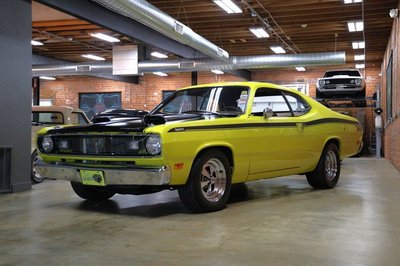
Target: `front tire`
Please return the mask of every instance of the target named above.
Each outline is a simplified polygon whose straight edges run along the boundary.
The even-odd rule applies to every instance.
[[[311,172],[306,174],[307,180],[310,185],[315,188],[322,189],[330,189],[335,187],[338,181],[340,174],[340,161],[339,150],[336,144],[332,143],[328,143],[325,147],[323,151],[317,166],[315,170]]]
[[[75,193],[80,197],[84,199],[96,201],[103,201],[107,200],[115,195],[115,193],[110,191],[103,187],[89,186],[76,182],[71,182],[71,185]]]
[[[218,150],[210,150],[201,154],[195,161],[192,167],[188,180],[186,184],[178,188],[178,193],[183,204],[190,210],[196,212],[211,212],[223,209],[228,199],[231,189],[231,181],[232,171],[228,160],[224,154]]]
[[[31,158],[31,180],[33,184],[35,184],[43,182],[44,178],[38,173],[35,166],[34,165],[35,162],[41,159],[36,150],[32,153]]]

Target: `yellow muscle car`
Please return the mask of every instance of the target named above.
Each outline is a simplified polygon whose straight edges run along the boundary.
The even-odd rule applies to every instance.
[[[101,122],[88,125],[57,128],[45,128],[38,133],[38,145],[42,160],[36,163],[36,169],[41,175],[70,181],[76,194],[87,200],[106,200],[116,194],[141,194],[157,192],[166,189],[177,189],[181,200],[188,209],[198,212],[216,211],[224,207],[229,196],[232,184],[273,177],[298,174],[306,175],[308,183],[315,188],[326,189],[335,187],[340,175],[340,160],[358,153],[362,143],[362,129],[356,119],[333,111],[295,90],[268,83],[250,82],[234,82],[201,85],[178,90],[166,99],[147,115]]]

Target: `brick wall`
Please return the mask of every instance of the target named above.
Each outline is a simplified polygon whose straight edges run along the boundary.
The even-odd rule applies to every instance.
[[[400,23],[398,18],[394,20],[391,35],[384,58],[384,61],[382,65],[382,81],[381,86],[382,90],[383,117],[385,122],[385,126],[383,134],[383,143],[385,158],[391,161],[396,168],[400,170],[400,140],[399,136],[400,128],[400,91],[399,93],[400,85],[400,42],[399,38],[400,28]],[[389,60],[391,55],[392,55],[392,112],[393,115],[391,119],[387,115],[387,105],[386,101],[387,79],[386,81],[387,74],[386,72]]]
[[[69,106],[79,108],[79,93],[110,92],[121,92],[122,100],[122,108],[131,109],[141,109],[150,110],[156,106],[162,99],[162,91],[167,90],[175,90],[179,88],[186,87],[191,85],[191,73],[172,73],[165,77],[161,77],[151,74],[147,74],[141,77],[138,85],[121,82],[89,77],[63,77],[53,81],[45,81],[41,80],[41,99],[51,99],[54,106]],[[210,73],[198,73],[198,83],[201,84],[214,82],[235,81],[241,81],[243,79],[230,75],[217,75]]]

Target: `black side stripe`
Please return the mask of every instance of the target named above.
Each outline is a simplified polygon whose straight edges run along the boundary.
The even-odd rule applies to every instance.
[[[223,125],[203,126],[181,127],[172,128],[167,132],[175,132],[192,131],[205,130],[228,129],[254,128],[275,127],[296,127],[298,123],[294,122],[286,123],[253,123],[233,124]],[[320,124],[333,123],[342,123],[358,125],[360,123],[344,119],[334,118],[323,118],[325,119],[320,119],[312,121],[301,123],[307,126],[311,126]]]

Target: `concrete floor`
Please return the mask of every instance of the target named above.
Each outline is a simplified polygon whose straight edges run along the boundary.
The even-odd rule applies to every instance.
[[[181,204],[176,191],[166,191],[156,194],[140,196],[128,196],[118,195],[102,205],[90,203],[77,198],[67,182],[49,180],[34,186],[32,191],[16,194],[0,195],[0,265],[297,265],[386,265],[400,265],[400,174],[390,163],[384,160],[362,158],[345,160],[342,165],[342,173],[337,188],[327,191],[312,190],[302,176],[294,176],[248,183],[246,187],[235,190],[226,209],[216,213],[200,214],[190,214]]]

